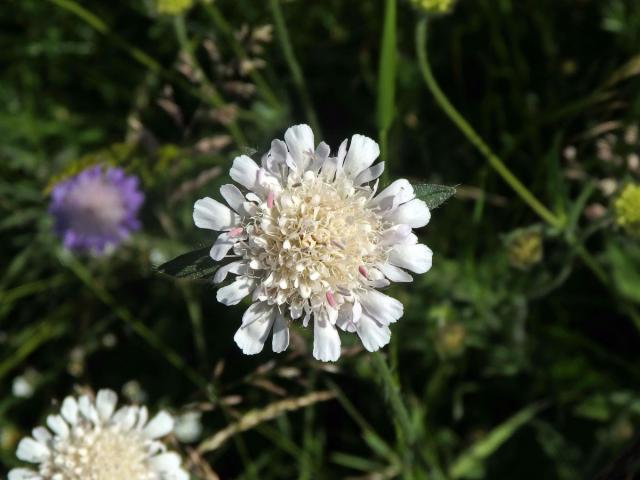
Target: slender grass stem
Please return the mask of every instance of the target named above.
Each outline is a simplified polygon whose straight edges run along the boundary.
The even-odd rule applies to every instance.
[[[295,86],[298,91],[307,119],[316,135],[322,136],[317,116],[312,104],[310,96],[307,90],[305,81],[302,70],[295,56],[286,25],[279,0],[270,0],[270,5],[274,21],[275,29]]]
[[[240,42],[237,40],[231,27],[215,4],[207,2],[202,5],[205,11],[211,19],[215,27],[225,36],[231,47],[236,57],[240,60],[247,60],[249,56]],[[253,69],[249,72],[249,76],[256,86],[257,90],[262,97],[275,108],[280,108],[280,101],[273,92],[258,69]]]
[[[189,94],[217,108],[223,108],[226,104],[216,91],[202,91],[194,87],[177,74],[167,70],[158,62],[142,50],[134,46],[112,31],[110,27],[100,18],[73,0],[47,0],[51,3],[73,14],[100,33],[106,36],[118,47],[127,53],[142,66],[166,79],[176,85]],[[236,143],[241,146],[246,143],[238,127],[235,122],[231,122],[225,126]]]
[[[112,310],[115,316],[131,327],[134,332],[152,347],[162,353],[166,360],[197,386],[209,394],[209,396],[215,398],[215,396],[211,391],[212,385],[192,368],[186,362],[146,325],[132,315],[129,310],[117,303],[110,293],[96,283],[89,272],[83,265],[70,255],[61,256],[62,263],[84,283],[95,296],[103,303]]]
[[[396,23],[396,0],[386,0],[380,52],[377,92],[377,120],[379,133],[380,153],[381,159],[386,162],[386,168],[382,180],[387,183],[389,166],[388,151],[388,137],[395,111],[396,52]]]
[[[428,61],[426,42],[427,38],[427,29],[428,19],[425,17],[419,21],[416,30],[416,46],[419,65],[426,84],[438,104],[444,112],[466,137],[480,152],[486,159],[489,164],[530,208],[547,223],[559,229],[563,228],[565,220],[553,213],[538,200],[531,192],[509,169],[505,164],[490,148],[451,103],[439,86],[433,74]]]
[[[372,354],[375,367],[381,383],[386,388],[386,399],[391,411],[396,427],[399,443],[399,447],[404,454],[404,469],[407,474],[411,471],[413,462],[413,449],[415,441],[415,434],[407,408],[402,398],[400,385],[398,380],[392,372],[387,362],[379,351]]]

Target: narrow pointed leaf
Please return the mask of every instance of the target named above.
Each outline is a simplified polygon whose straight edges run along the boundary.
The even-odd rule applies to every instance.
[[[157,267],[157,272],[178,278],[197,279],[209,278],[214,274],[218,267],[217,263],[210,257],[209,253],[210,249],[208,247],[189,252],[181,255]]]
[[[442,204],[456,193],[456,188],[448,186],[431,184],[421,184],[417,185],[413,185],[417,198],[425,201],[429,209],[431,210],[436,208]]]

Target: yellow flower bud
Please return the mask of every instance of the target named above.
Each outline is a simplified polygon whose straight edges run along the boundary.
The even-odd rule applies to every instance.
[[[182,13],[188,10],[193,6],[194,0],[156,0],[156,8],[158,13],[168,15],[177,15]]]
[[[632,235],[640,237],[640,185],[636,184],[627,184],[614,202],[615,214],[615,219],[616,223]]]
[[[524,270],[528,269],[542,260],[543,254],[543,239],[542,234],[539,228],[535,227],[516,231],[508,236],[506,242],[508,255],[510,264],[514,267]]]
[[[427,13],[445,14],[450,12],[454,6],[455,0],[410,0],[413,6]]]

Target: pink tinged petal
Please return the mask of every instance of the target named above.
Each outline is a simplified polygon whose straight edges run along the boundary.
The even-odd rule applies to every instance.
[[[274,193],[273,191],[269,191],[267,195],[267,206],[269,209],[273,208],[274,204]]]
[[[384,325],[378,322],[367,315],[363,315],[356,326],[357,333],[362,343],[366,350],[373,352],[378,350],[389,343],[391,335],[391,332],[387,325]]]
[[[18,446],[16,454],[19,460],[31,463],[40,463],[46,460],[50,455],[50,450],[46,445],[42,444],[31,438],[28,437],[21,440]]]
[[[314,337],[313,356],[318,360],[326,362],[335,361],[340,357],[341,350],[340,349],[341,344],[339,335],[336,328],[329,320],[327,313],[323,310],[314,314]]]
[[[310,127],[305,124],[301,124],[288,128],[284,135],[285,141],[297,168],[297,172],[301,174],[306,170],[310,162],[310,153],[314,151],[314,136]]]
[[[230,170],[230,175],[232,179],[249,190],[254,190],[258,179],[259,167],[251,158],[245,155],[240,156],[235,158],[231,169]]]
[[[255,280],[245,276],[237,278],[233,283],[218,290],[216,296],[217,300],[221,303],[228,306],[237,304],[252,292],[255,286]]]
[[[231,184],[225,184],[220,187],[220,192],[223,197],[227,203],[233,210],[239,214],[242,214],[244,210],[243,208],[243,204],[246,200],[244,196],[240,190],[235,185]]]
[[[117,397],[116,393],[111,390],[104,389],[99,391],[98,392],[96,398],[96,408],[98,412],[99,416],[102,421],[107,421],[114,413],[117,402]]]
[[[415,198],[415,194],[412,185],[405,179],[399,179],[393,182],[369,202],[369,207],[377,207],[383,210],[389,210],[394,208]]]
[[[166,474],[171,474],[176,470],[180,469],[181,460],[178,454],[174,452],[167,452],[152,457],[148,459],[149,464],[156,472],[164,474],[162,477],[164,479]],[[173,480],[173,477],[165,477],[172,480]]]
[[[389,255],[389,263],[401,268],[407,269],[419,274],[425,273],[431,269],[433,252],[426,245],[420,244],[416,244],[414,245],[396,245]]]
[[[235,244],[238,240],[235,238],[231,238],[231,235],[225,232],[219,235],[215,242],[210,250],[210,255],[213,260],[218,261],[223,259]]]
[[[240,223],[241,218],[226,206],[215,200],[207,197],[197,201],[194,205],[193,219],[196,226],[202,228],[220,231],[230,229],[236,226]]]
[[[49,429],[53,432],[58,436],[62,438],[67,438],[70,432],[68,424],[64,420],[60,415],[49,415],[46,422]]]
[[[386,263],[377,266],[380,271],[390,280],[394,282],[413,282],[413,277],[409,274],[403,270],[393,265]]]
[[[239,274],[242,268],[242,267],[246,265],[244,261],[236,261],[222,266],[217,270],[213,278],[213,282],[216,284],[220,283],[226,279],[228,273],[232,273]]]
[[[396,321],[402,317],[403,313],[403,306],[401,302],[394,298],[388,296],[376,290],[371,289],[359,295],[359,298],[365,312],[380,323],[387,325]]]
[[[327,291],[326,294],[326,299],[328,303],[331,307],[335,309],[338,308],[338,304],[337,304],[334,296],[332,292],[331,291]]]
[[[368,272],[365,266],[362,265],[358,267],[358,269],[359,273],[366,279],[370,278],[369,277]]]
[[[354,180],[354,184],[358,186],[363,184],[368,183],[378,178],[383,173],[385,166],[385,162],[379,162],[373,166],[364,170],[358,174]]]
[[[8,476],[8,480],[43,480],[43,477],[34,471],[28,469],[20,468],[16,468],[9,471]]]
[[[234,238],[236,238],[242,235],[244,231],[244,228],[242,227],[235,227],[229,231],[229,237]]]
[[[148,439],[156,439],[165,436],[173,430],[174,426],[174,421],[171,415],[164,411],[161,411],[151,419],[148,424],[144,427],[143,432]]]
[[[357,134],[352,136],[351,140],[344,164],[344,171],[345,175],[351,178],[356,178],[358,174],[372,165],[374,161],[378,158],[380,151],[378,144],[372,139],[362,135]]]
[[[286,319],[282,314],[278,312],[276,316],[275,322],[273,327],[272,346],[272,350],[277,353],[283,352],[288,348],[289,342],[289,327],[288,323]]]
[[[245,319],[248,310],[243,317],[243,325],[239,328],[234,336],[234,340],[244,354],[249,355],[260,353],[268,336],[275,319],[276,311],[273,307],[263,305],[252,319]],[[263,302],[251,305],[261,305]]]
[[[419,228],[428,224],[431,216],[429,209],[424,201],[418,199],[414,199],[399,206],[397,209],[387,216],[387,218],[395,223],[402,224],[406,224],[413,228]]]

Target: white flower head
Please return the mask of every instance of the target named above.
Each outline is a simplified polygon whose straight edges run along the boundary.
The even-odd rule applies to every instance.
[[[46,424],[48,428],[38,427],[33,430],[32,437],[23,438],[18,446],[17,455],[20,460],[35,464],[31,469],[19,468],[11,470],[8,475],[8,480],[189,480],[189,475],[181,467],[181,460],[178,454],[167,451],[165,446],[159,439],[172,431],[174,424],[172,417],[167,412],[161,412],[149,421],[146,407],[124,406],[116,411],[117,396],[112,390],[100,390],[94,400],[85,395],[78,398],[68,397],[62,403],[60,414],[48,416]]]
[[[297,125],[286,130],[285,141],[275,140],[259,165],[246,155],[235,158],[230,173],[231,178],[243,187],[244,191],[231,184],[223,185],[220,190],[229,207],[211,198],[200,199],[194,205],[194,221],[198,227],[222,232],[209,252],[214,260],[227,262],[216,271],[214,282],[222,282],[230,272],[237,275],[234,282],[218,290],[217,299],[225,305],[234,305],[250,294],[254,303],[246,311],[234,339],[245,354],[255,354],[261,351],[271,331],[273,352],[283,352],[288,346],[290,321],[301,319],[304,328],[313,320],[314,336],[313,356],[320,361],[336,361],[340,355],[340,339],[337,328],[358,334],[366,350],[376,351],[390,341],[389,325],[403,316],[403,303],[377,290],[392,282],[411,282],[413,277],[405,270],[423,274],[431,268],[432,251],[420,243],[411,229],[426,226],[431,213],[423,201],[417,198],[408,180],[397,180],[377,194],[378,178],[383,172],[384,162],[374,164],[379,155],[378,143],[367,137],[354,134],[348,146],[345,139],[333,157],[328,145],[323,142],[316,147],[311,129],[306,125]]]

